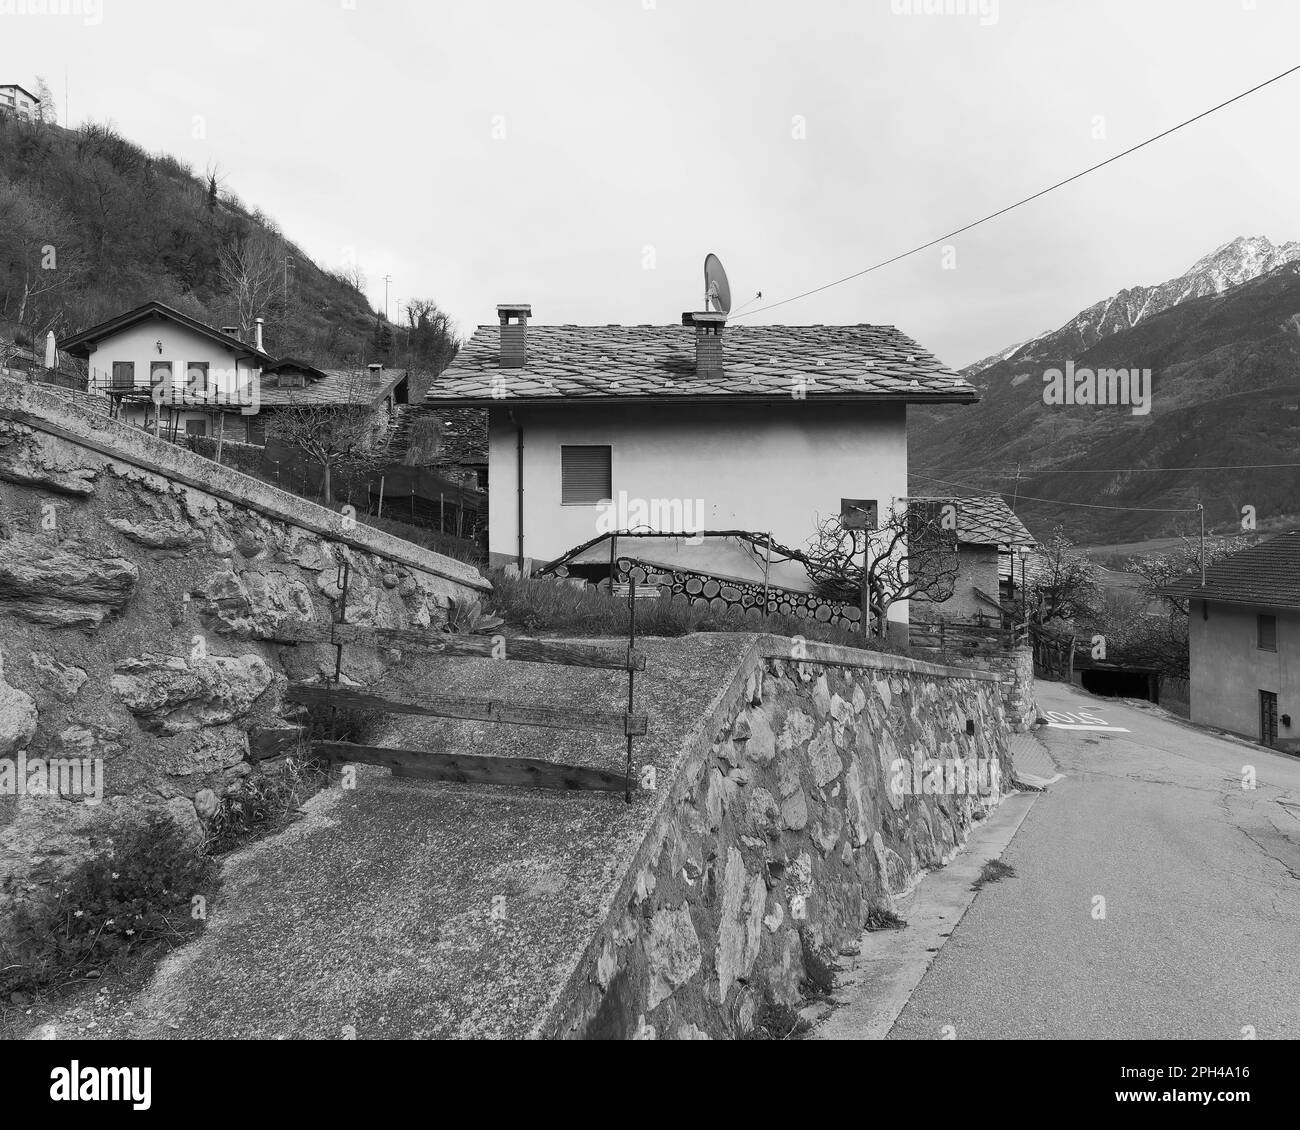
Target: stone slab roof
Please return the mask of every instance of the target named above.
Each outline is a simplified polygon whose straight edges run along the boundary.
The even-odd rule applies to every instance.
[[[1200,586],[1199,577],[1189,577],[1172,585],[1166,590],[1170,596],[1264,607],[1300,609],[1300,530],[1293,530],[1255,545],[1206,568],[1206,585]]]
[[[884,399],[920,402],[975,401],[979,397],[974,387],[895,327],[870,325],[728,326],[722,334],[723,372],[703,374],[696,371],[694,329],[689,326],[655,325],[527,326],[527,362],[524,368],[501,368],[499,325],[478,326],[453,363],[434,381],[427,398],[429,404],[477,403],[506,399],[553,400],[604,399],[692,399],[722,397],[768,400],[789,399],[800,378],[806,383],[805,398]]]
[[[962,544],[997,546],[1036,545],[1036,541],[1007,503],[998,496],[955,497],[951,496],[914,496],[913,501],[951,502],[958,506],[958,542]]]

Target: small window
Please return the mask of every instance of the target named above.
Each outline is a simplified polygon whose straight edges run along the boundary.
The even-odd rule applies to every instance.
[[[1273,652],[1277,651],[1277,630],[1276,617],[1272,615],[1259,614],[1257,618],[1258,649]]]
[[[207,436],[207,420],[203,418],[192,418],[185,421],[186,434],[193,436]]]
[[[562,504],[593,504],[612,497],[612,450],[611,446],[591,445],[561,445]]]
[[[135,362],[112,362],[112,388],[117,389],[129,389],[134,387],[135,379]]]

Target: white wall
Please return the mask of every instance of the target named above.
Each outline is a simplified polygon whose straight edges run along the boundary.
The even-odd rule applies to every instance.
[[[1259,691],[1270,691],[1278,695],[1279,744],[1300,746],[1300,613],[1211,603],[1205,618],[1202,602],[1192,600],[1189,613],[1191,720],[1259,740]],[[1277,649],[1274,653],[1257,648],[1257,614],[1275,612],[1277,620]],[[1279,722],[1282,714],[1292,715],[1293,724],[1289,729]]]
[[[778,543],[803,549],[818,520],[839,514],[841,497],[877,498],[882,517],[896,498],[907,496],[906,405],[899,403],[830,404],[793,400],[774,404],[691,404],[652,406],[630,402],[586,404],[572,400],[558,406],[515,405],[491,410],[489,437],[490,549],[496,561],[517,555],[516,432],[509,410],[524,428],[524,553],[535,564],[547,561],[598,535],[598,505],[561,505],[560,446],[567,444],[610,444],[613,495],[625,490],[631,498],[703,500],[703,525],[709,529],[740,529],[771,533]],[[907,622],[905,602],[891,610],[891,619]]]
[[[88,361],[92,388],[111,385],[113,362],[135,362],[135,385],[142,389],[149,389],[152,366],[158,362],[172,362],[174,389],[185,389],[187,368],[190,362],[208,362],[210,381],[229,394],[260,374],[260,367],[247,358],[237,364],[235,354],[209,338],[188,328],[166,320],[154,318],[136,324],[100,341]],[[178,404],[177,410],[182,419],[212,419],[211,415],[198,407],[188,411]],[[124,417],[137,424],[143,422],[144,408],[124,410]],[[239,431],[239,425],[227,420],[229,435],[232,427]]]

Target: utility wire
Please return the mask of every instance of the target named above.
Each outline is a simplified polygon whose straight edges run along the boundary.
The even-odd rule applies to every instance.
[[[1186,508],[1157,508],[1116,506],[1075,502],[1021,495],[1019,501],[1033,501],[1058,505],[1114,511],[1160,513],[1197,513],[1200,507]],[[917,477],[943,485],[984,492],[990,497],[1001,497],[1004,493],[971,484],[950,481],[917,472],[913,472]]]
[[[847,276],[786,299],[753,309],[742,315],[732,315],[747,317],[795,302],[861,277],[948,240],[1050,193],[1164,138],[1300,70],[1299,64],[1250,88],[1113,156],[994,212],[943,235]]]

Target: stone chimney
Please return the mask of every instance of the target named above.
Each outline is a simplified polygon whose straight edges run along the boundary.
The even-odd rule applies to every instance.
[[[701,375],[717,375],[722,373],[724,367],[723,360],[722,337],[727,315],[719,312],[689,312],[682,315],[683,324],[695,326],[696,372]]]
[[[523,368],[526,364],[527,322],[532,313],[530,304],[501,304],[496,307],[501,327],[500,350],[500,367],[505,368]]]

